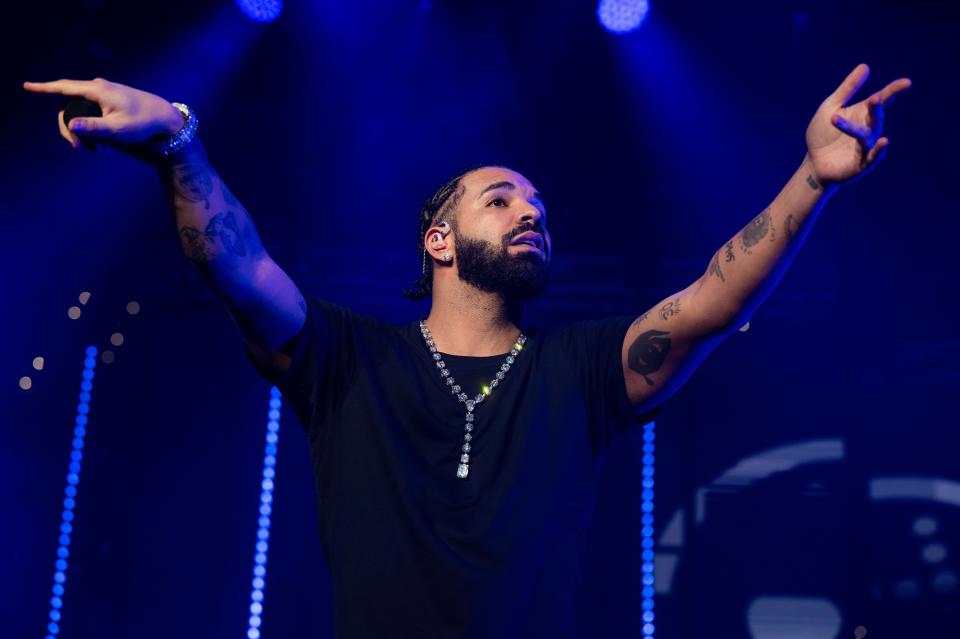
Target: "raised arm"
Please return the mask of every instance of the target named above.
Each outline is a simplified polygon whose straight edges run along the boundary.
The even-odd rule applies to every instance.
[[[202,281],[222,299],[264,372],[271,378],[280,377],[289,365],[289,355],[284,348],[303,326],[306,315],[306,305],[300,291],[290,278],[270,257],[261,243],[251,218],[213,169],[198,138],[168,159],[149,153],[142,143],[154,136],[175,134],[184,123],[182,114],[167,101],[155,95],[101,79],[90,81],[63,80],[43,83],[25,83],[24,88],[31,91],[82,97],[97,103],[103,112],[102,117],[77,117],[65,127],[62,110],[58,115],[61,135],[76,149],[80,147],[80,135],[109,143],[153,164],[157,169],[171,202],[183,251],[197,269]]]
[[[771,204],[714,253],[703,275],[697,281],[637,318],[628,331],[623,343],[622,360],[628,395],[635,405],[645,410],[663,401],[679,388],[706,357],[725,337],[742,327],[778,283],[810,231],[825,202],[838,186],[868,172],[881,158],[889,140],[881,135],[884,110],[897,94],[911,86],[909,79],[898,79],[861,102],[846,106],[870,73],[866,65],[859,65],[818,109],[806,131],[808,151],[802,163]]]

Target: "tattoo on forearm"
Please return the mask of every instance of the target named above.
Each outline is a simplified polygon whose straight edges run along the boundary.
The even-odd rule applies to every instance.
[[[735,260],[735,256],[733,250],[733,242],[731,239],[725,246],[725,261],[728,263]]]
[[[774,241],[774,230],[771,223],[771,217],[769,209],[765,209],[743,228],[740,237],[742,247],[745,252],[750,253],[750,249],[762,240],[769,235],[770,241]]]
[[[228,211],[217,214],[211,218],[205,230],[205,236],[212,239],[219,238],[228,252],[236,256],[243,256],[247,253],[242,236],[233,211]]]
[[[185,225],[179,231],[185,245],[185,250],[189,258],[195,262],[209,262],[213,257],[213,248],[200,230],[194,227]]]
[[[807,184],[811,187],[811,189],[815,191],[820,190],[821,186],[811,174],[808,174],[806,180]]]
[[[720,267],[719,257],[719,253],[714,255],[713,259],[710,264],[709,270],[709,274],[715,276],[719,277],[722,282],[725,282],[725,277]]]
[[[215,258],[215,242],[218,238],[226,251],[232,255],[240,257],[247,255],[247,249],[233,210],[214,215],[209,221],[204,231],[192,226],[184,225],[180,230],[180,234],[184,241],[187,254],[194,262],[208,262]],[[249,235],[245,228],[244,235]]]
[[[206,209],[210,207],[209,197],[213,190],[213,180],[210,169],[204,165],[187,164],[174,167],[173,172],[173,183],[176,193],[183,198],[192,202],[204,202]]]
[[[659,315],[662,320],[665,320],[680,313],[680,300],[679,298],[675,300],[664,304],[659,311]]]
[[[796,229],[797,225],[793,225],[793,214],[789,214],[786,219],[784,225],[785,238],[788,243],[793,239]]]
[[[631,345],[628,351],[628,365],[631,370],[643,376],[648,385],[653,386],[654,382],[650,379],[649,375],[659,370],[666,359],[670,349],[671,341],[666,331],[650,330],[638,336]]]

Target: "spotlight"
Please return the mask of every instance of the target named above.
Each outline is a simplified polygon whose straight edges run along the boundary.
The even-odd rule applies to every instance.
[[[282,10],[283,5],[282,0],[237,0],[237,5],[241,12],[250,19],[256,22],[266,23],[273,21],[278,18]]]
[[[603,27],[613,33],[622,34],[639,28],[647,15],[649,7],[647,0],[600,0],[597,10],[598,19]]]

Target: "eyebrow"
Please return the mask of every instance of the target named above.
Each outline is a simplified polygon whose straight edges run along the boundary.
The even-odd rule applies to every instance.
[[[500,188],[504,188],[508,190],[516,190],[516,185],[509,181],[499,181],[489,185],[478,195],[477,200],[478,200],[484,195],[489,192]],[[542,197],[538,192],[534,191],[532,200],[540,204],[545,209]]]

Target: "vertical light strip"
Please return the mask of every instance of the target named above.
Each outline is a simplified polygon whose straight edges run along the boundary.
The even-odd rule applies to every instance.
[[[95,346],[88,346],[85,351],[84,366],[73,433],[72,448],[65,487],[57,552],[48,620],[46,639],[53,639],[59,634],[65,588],[66,577],[76,501],[80,476],[83,450],[96,362],[97,350]]]
[[[276,387],[272,387],[269,405],[265,450],[262,475],[257,537],[254,561],[249,623],[247,634],[248,639],[259,639],[261,635],[260,629],[262,618],[270,522],[271,518],[279,425],[281,401],[281,393]]]
[[[655,617],[654,606],[655,589],[654,584],[654,497],[655,441],[655,422],[651,421],[644,426],[643,434],[642,527],[641,533],[642,537],[642,636],[646,639],[653,639],[655,631],[654,621]]]

